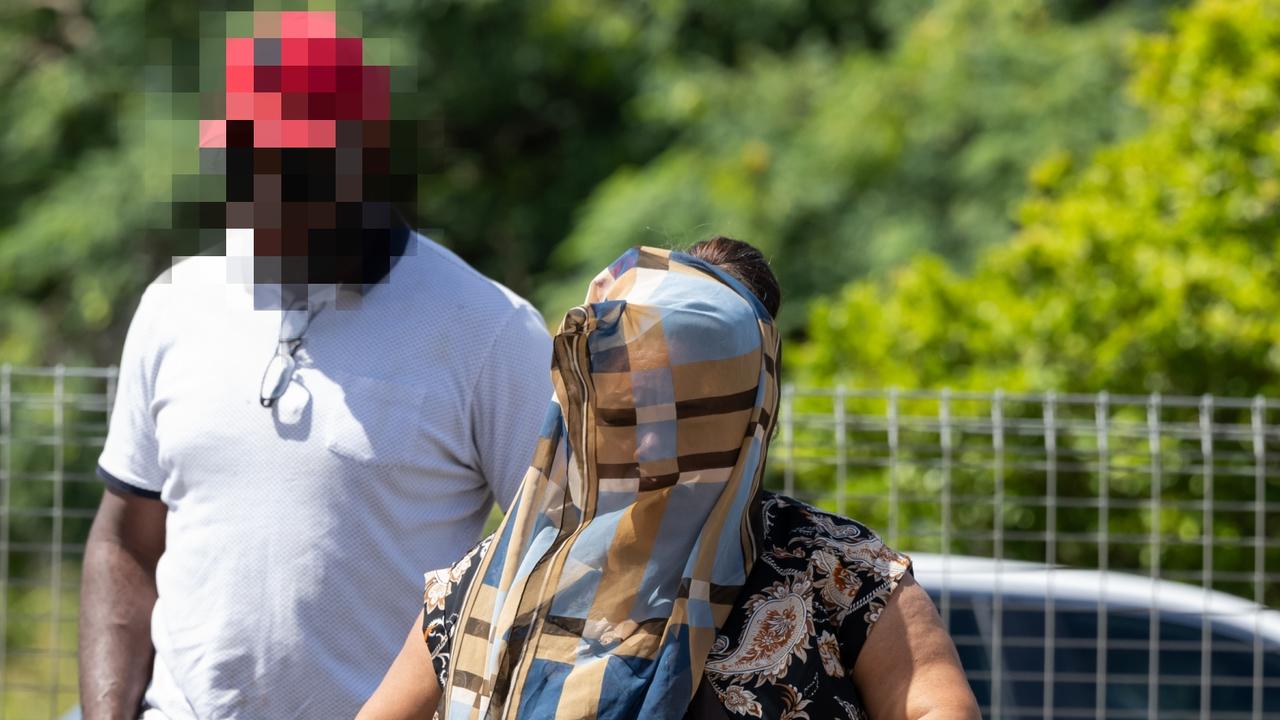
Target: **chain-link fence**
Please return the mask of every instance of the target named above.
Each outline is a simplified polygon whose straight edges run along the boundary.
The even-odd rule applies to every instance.
[[[115,369],[62,368],[20,369],[4,366],[0,368],[0,634],[5,640],[0,656],[0,718],[53,718],[75,705],[77,666],[75,654],[79,572],[85,540],[102,489],[93,472],[105,436],[108,410],[114,393]]]
[[[1261,398],[867,391],[787,388],[773,451],[773,481],[785,491],[857,518],[880,530],[890,544],[916,554],[918,576],[940,605],[987,717],[1166,718],[1280,718],[1280,614],[1262,609],[1280,603],[1280,403]]]
[[[879,530],[892,545],[915,555],[917,576],[938,602],[987,717],[1190,718],[1280,718],[1280,614],[1263,608],[1280,606],[1280,402],[1257,398],[868,391],[786,388],[767,481],[772,488],[854,517]],[[76,704],[75,637],[82,546],[101,490],[93,472],[114,390],[114,369],[21,369],[0,367],[0,665],[0,718],[54,718]]]

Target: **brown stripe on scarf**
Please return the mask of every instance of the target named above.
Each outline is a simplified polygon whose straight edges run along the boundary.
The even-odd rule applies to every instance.
[[[753,387],[741,392],[726,395],[688,399],[675,402],[677,417],[681,419],[710,415],[730,413],[754,408],[758,390]]]
[[[684,472],[721,468],[735,464],[741,451],[738,447],[734,449],[716,452],[701,453],[679,456],[677,460],[679,471]]]

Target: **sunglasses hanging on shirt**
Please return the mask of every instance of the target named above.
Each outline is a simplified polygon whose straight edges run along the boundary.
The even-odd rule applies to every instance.
[[[260,404],[265,408],[271,408],[285,393],[293,377],[297,365],[295,355],[303,340],[303,336],[320,308],[315,310],[291,308],[282,311],[281,324],[275,352],[265,368],[260,387]]]

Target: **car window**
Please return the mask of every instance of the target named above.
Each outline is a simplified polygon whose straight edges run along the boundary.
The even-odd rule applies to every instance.
[[[979,704],[984,707],[990,707],[991,671],[988,634],[982,628],[991,621],[991,605],[982,598],[969,595],[955,595],[950,598],[943,619],[949,629],[972,689]],[[939,598],[934,597],[935,603],[939,603]]]
[[[1036,717],[1043,715],[1047,605],[1043,598],[1003,597],[1001,705],[1005,718]],[[1054,707],[1067,715],[1091,716],[1096,700],[1099,621],[1097,605],[1056,602],[1053,609],[1052,659]],[[1106,614],[1106,704],[1110,715],[1147,710],[1150,687],[1152,617],[1149,608],[1111,607]],[[1161,718],[1200,717],[1202,620],[1198,614],[1165,612],[1157,615],[1157,695]],[[1254,665],[1255,653],[1252,636],[1220,621],[1210,626],[1210,707],[1213,718],[1251,717],[1255,700]],[[994,603],[991,594],[951,593],[947,619],[961,659],[980,703],[989,711],[992,700],[992,643],[996,633]],[[1280,713],[1280,643],[1263,647],[1261,698],[1263,716]]]

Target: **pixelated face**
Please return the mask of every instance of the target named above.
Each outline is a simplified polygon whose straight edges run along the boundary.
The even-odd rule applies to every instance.
[[[325,283],[369,284],[385,277],[394,250],[395,235],[404,231],[404,222],[394,209],[395,203],[412,203],[416,198],[416,174],[392,172],[391,67],[364,63],[364,38],[339,36],[333,12],[255,12],[253,37],[226,38],[225,117],[200,121],[200,153],[222,157],[201,165],[225,170],[225,228],[252,229],[255,283],[291,285]]]

